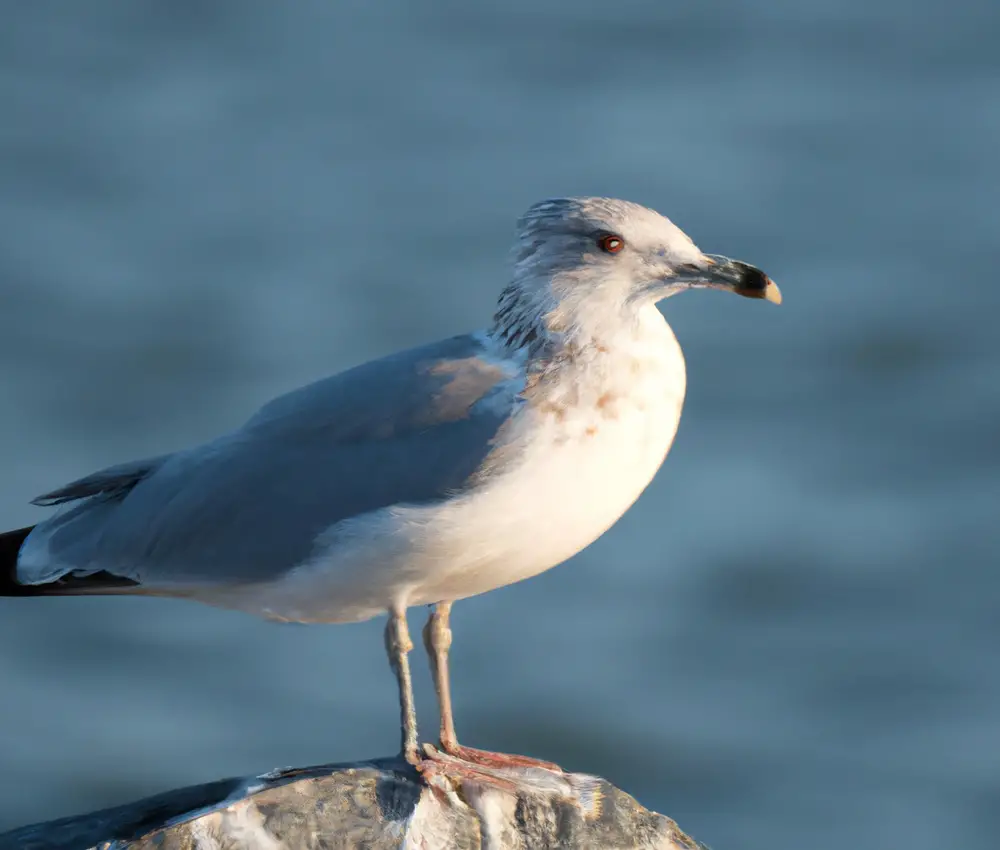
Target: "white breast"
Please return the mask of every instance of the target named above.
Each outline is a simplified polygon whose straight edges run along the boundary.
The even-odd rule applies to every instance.
[[[369,515],[340,535],[336,546],[267,590],[266,598],[248,599],[235,605],[281,619],[336,622],[368,618],[393,605],[409,606],[467,597],[527,578],[561,563],[597,539],[631,506],[652,479],[670,448],[679,422],[686,386],[683,356],[673,334],[654,307],[651,315],[626,337],[560,364],[541,392],[525,391],[525,400],[500,436],[496,464],[473,489],[444,503],[427,506],[395,506]]]
[[[537,574],[571,557],[603,534],[634,502],[656,474],[670,447],[678,427],[686,386],[683,356],[670,329],[656,312],[654,328],[607,351],[599,363],[568,365],[564,369],[581,371],[560,376],[563,394],[535,400],[521,411],[507,447],[519,459],[478,490],[449,506],[432,524],[451,551],[459,550],[467,554],[454,560],[455,570],[444,569],[432,580],[415,589],[420,603],[472,595]]]

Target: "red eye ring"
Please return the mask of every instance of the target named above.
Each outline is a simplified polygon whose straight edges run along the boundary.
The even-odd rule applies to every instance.
[[[619,253],[625,246],[624,240],[619,236],[612,234],[603,234],[598,238],[597,243],[601,250],[606,253],[613,254]]]

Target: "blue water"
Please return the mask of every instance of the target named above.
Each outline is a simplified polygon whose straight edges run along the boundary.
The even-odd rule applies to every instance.
[[[997,190],[1000,185],[1000,7],[991,2],[636,2],[374,3],[7,3],[0,38],[0,516],[9,528],[39,519],[30,497],[109,463],[183,447],[236,425],[271,395],[382,353],[483,325],[504,282],[513,220],[535,199],[562,194],[615,194],[670,214],[704,248],[759,264],[782,284],[783,307],[695,292],[664,307],[688,355],[690,391],[678,439],[665,467],[636,507],[592,548],[544,576],[455,606],[454,679],[459,730],[467,744],[532,754],[609,778],[716,848],[995,848],[1000,827],[1000,532]],[[180,785],[271,768],[389,754],[397,745],[395,690],[382,654],[381,622],[335,627],[279,626],[193,604],[152,600],[0,600],[0,829],[91,809]],[[436,715],[419,654],[419,708],[427,733]]]

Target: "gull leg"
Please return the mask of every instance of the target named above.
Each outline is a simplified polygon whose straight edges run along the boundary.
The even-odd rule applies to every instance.
[[[433,681],[440,709],[440,743],[443,750],[449,753],[458,746],[453,717],[450,691],[449,652],[452,641],[452,633],[449,626],[450,611],[452,603],[448,602],[436,603],[423,630],[423,640],[429,659]]]
[[[399,694],[401,721],[401,754],[408,763],[417,765],[422,761],[417,752],[417,739],[416,716],[411,675],[407,654],[414,648],[408,631],[405,610],[390,609],[389,616],[385,631],[385,644],[390,665],[397,680]]]
[[[448,660],[449,651],[452,641],[452,633],[449,625],[451,601],[436,604],[423,630],[423,639],[429,660],[440,709],[440,746],[444,753],[460,760],[492,768],[515,767],[539,767],[551,770],[562,771],[556,764],[527,757],[486,751],[459,745],[455,731],[450,690],[450,680]],[[428,750],[428,756],[433,759],[435,754]]]

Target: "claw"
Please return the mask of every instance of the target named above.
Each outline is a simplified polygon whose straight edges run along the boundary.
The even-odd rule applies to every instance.
[[[525,756],[487,751],[463,746],[456,743],[442,743],[442,748],[448,755],[465,762],[497,769],[510,768],[538,768],[563,774],[562,768],[554,763]]]

